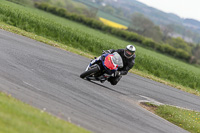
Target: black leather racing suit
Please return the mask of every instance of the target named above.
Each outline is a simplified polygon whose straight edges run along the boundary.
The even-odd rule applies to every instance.
[[[130,58],[126,58],[124,54],[124,49],[120,49],[114,50],[115,49],[113,49],[107,50],[111,53],[112,53],[116,52],[119,53],[123,61],[123,67],[118,69],[118,70],[120,73],[121,74],[115,77],[113,77],[107,80],[113,85],[116,85],[122,77],[121,75],[126,75],[130,69],[134,66],[135,62],[136,55],[135,54]]]

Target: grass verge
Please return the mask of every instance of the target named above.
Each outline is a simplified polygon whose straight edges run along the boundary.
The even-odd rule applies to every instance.
[[[141,106],[152,112],[161,117],[178,126],[192,133],[200,133],[200,112],[198,112],[190,110],[179,108],[167,105],[162,105],[158,106],[150,103],[141,103]]]
[[[22,102],[15,99],[9,95],[7,95],[4,93],[0,92],[0,132],[5,133],[89,133],[89,131],[65,121],[51,115],[41,110],[32,107],[32,106],[22,103]]]

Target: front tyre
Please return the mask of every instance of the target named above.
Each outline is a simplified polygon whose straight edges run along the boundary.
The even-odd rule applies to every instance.
[[[94,67],[84,72],[79,76],[82,78],[84,78],[91,75],[100,71],[99,67],[97,66]]]

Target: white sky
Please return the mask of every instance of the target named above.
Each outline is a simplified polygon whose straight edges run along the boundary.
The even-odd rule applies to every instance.
[[[200,21],[200,0],[136,0],[143,3],[144,3],[149,6],[153,7],[168,13],[173,13],[181,17],[182,18],[190,18],[195,19],[199,21]]]

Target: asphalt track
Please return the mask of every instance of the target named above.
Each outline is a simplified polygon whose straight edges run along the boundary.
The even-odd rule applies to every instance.
[[[2,91],[10,94],[16,98],[36,107],[44,110],[61,118],[81,126],[91,131],[98,133],[181,133],[188,132],[163,119],[144,109],[138,105],[139,101],[144,100],[149,100],[182,107],[200,111],[200,98],[196,96],[162,84],[130,73],[126,76],[123,77],[117,86],[113,86],[106,82],[102,84],[98,82],[89,82],[78,77],[85,69],[90,60],[84,57],[47,45],[6,31],[0,30],[0,91]]]

